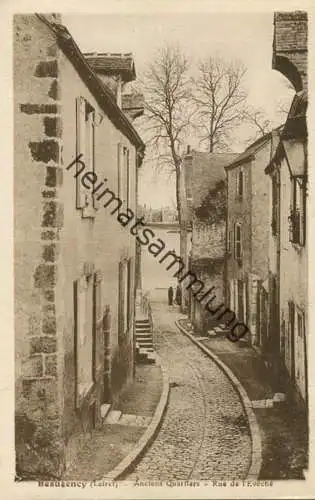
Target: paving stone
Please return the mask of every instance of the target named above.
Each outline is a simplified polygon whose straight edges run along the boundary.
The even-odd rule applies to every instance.
[[[178,480],[193,479],[197,480],[245,478],[250,467],[251,455],[251,441],[246,417],[238,394],[227,377],[217,365],[204,354],[186,337],[175,327],[174,320],[181,315],[169,310],[160,303],[153,302],[153,311],[156,351],[168,368],[170,381],[175,383],[171,387],[168,407],[158,434],[153,443],[132,472],[125,479],[130,480]]]
[[[122,412],[118,410],[111,410],[105,420],[105,424],[117,424],[121,416]]]

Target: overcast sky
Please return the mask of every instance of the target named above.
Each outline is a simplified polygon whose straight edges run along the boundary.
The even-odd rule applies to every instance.
[[[157,50],[166,43],[178,44],[195,65],[199,59],[211,54],[218,54],[228,59],[239,58],[248,69],[245,82],[249,95],[249,102],[257,108],[263,108],[274,123],[279,124],[280,117],[276,115],[275,110],[279,101],[292,94],[286,85],[286,79],[278,72],[272,69],[273,12],[266,13],[239,13],[229,14],[221,13],[150,15],[68,15],[63,16],[63,20],[82,51],[123,52],[133,52],[137,74],[140,78],[147,65],[154,57]],[[155,174],[145,162],[141,170],[140,191],[140,202],[156,207],[168,205],[174,197],[174,184],[160,174]],[[233,146],[236,151],[241,151],[244,147],[244,138],[241,134]]]

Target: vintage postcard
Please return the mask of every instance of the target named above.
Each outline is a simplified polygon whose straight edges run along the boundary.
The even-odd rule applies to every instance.
[[[115,2],[106,6],[74,6],[69,10],[60,4],[11,11],[13,78],[13,253],[14,287],[14,439],[8,498],[276,498],[281,497],[312,498],[311,407],[312,368],[309,354],[311,338],[309,285],[310,213],[311,130],[309,107],[312,11],[300,5],[255,2],[214,4],[210,3],[173,3]]]

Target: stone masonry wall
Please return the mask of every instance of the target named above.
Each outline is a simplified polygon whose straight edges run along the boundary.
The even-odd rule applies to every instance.
[[[284,74],[291,82],[295,86],[295,90],[298,91],[307,88],[307,46],[308,42],[307,17],[307,13],[302,11],[297,11],[293,12],[276,12],[274,18],[274,33],[273,56],[273,68],[278,70]],[[294,75],[297,70],[297,76]],[[292,63],[293,67],[290,67]]]
[[[61,165],[62,145],[62,122],[60,114],[60,105],[58,49],[53,35],[35,15],[15,15],[14,20],[14,127],[15,131],[14,160],[15,240],[16,393],[16,475],[53,477],[58,475],[62,467],[63,444],[61,434],[60,369],[58,354],[62,348],[62,340],[56,328],[56,307],[55,298],[60,229],[63,225],[63,206],[58,199],[58,192],[63,180]]]

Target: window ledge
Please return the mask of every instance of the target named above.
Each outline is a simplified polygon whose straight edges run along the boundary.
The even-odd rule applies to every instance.
[[[86,207],[82,208],[82,218],[88,218],[93,219],[96,217],[97,209],[91,206]]]

